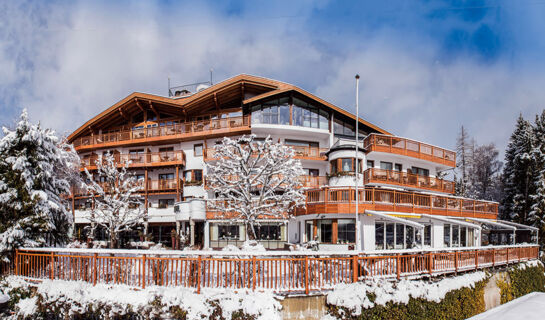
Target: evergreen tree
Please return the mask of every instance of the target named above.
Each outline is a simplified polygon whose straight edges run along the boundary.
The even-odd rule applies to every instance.
[[[456,187],[456,194],[460,196],[467,196],[467,194],[469,183],[469,172],[471,165],[471,144],[469,135],[466,129],[462,126],[456,143],[457,161],[456,167],[460,177],[455,179]]]
[[[534,132],[531,124],[520,115],[517,121],[515,129],[510,138],[505,154],[505,167],[502,176],[502,181],[504,189],[504,195],[501,202],[502,208],[502,218],[516,221],[520,223],[528,224],[528,217],[532,207],[533,201],[532,196],[536,193],[534,156],[533,155],[535,141]]]
[[[38,246],[44,244],[48,234],[53,244],[62,243],[68,237],[72,217],[67,208],[67,203],[63,195],[69,194],[72,175],[77,169],[79,164],[78,157],[73,148],[63,142],[50,129],[42,129],[39,124],[35,125],[29,122],[26,110],[24,110],[14,130],[4,129],[4,136],[0,141],[0,252],[5,257],[8,253],[21,246]]]
[[[534,162],[535,170],[536,175],[534,181],[535,194],[532,195],[532,204],[529,216],[529,222],[534,226],[539,228],[540,238],[541,240],[545,234],[545,111],[544,109],[541,115],[536,115],[536,118],[534,126],[534,132],[535,146],[532,153],[532,157]]]

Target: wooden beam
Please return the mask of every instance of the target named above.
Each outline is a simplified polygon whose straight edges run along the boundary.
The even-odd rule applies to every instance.
[[[129,121],[129,119],[125,114],[121,108],[119,109],[119,113],[125,120]]]
[[[158,112],[153,105],[151,100],[148,100],[149,104],[150,107],[155,114],[156,114],[157,118],[158,120],[159,118],[159,114]]]
[[[139,109],[143,112],[145,111],[141,104],[139,102],[137,98],[135,98],[135,102],[138,108],[141,108]]]
[[[219,112],[219,104],[218,102],[217,95],[215,92],[213,96],[214,97],[214,101],[215,105],[217,111]]]

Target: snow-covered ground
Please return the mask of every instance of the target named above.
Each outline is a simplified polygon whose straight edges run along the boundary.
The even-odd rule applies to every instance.
[[[209,318],[214,310],[213,302],[220,306],[223,317],[230,320],[233,313],[239,311],[263,320],[274,319],[280,319],[281,306],[277,296],[269,291],[259,291],[254,292],[242,290],[218,289],[203,289],[199,295],[194,290],[181,287],[160,287],[152,286],[145,289],[140,289],[123,285],[108,285],[98,284],[94,286],[88,283],[79,281],[43,280],[41,283],[31,285],[36,287],[36,292],[43,300],[39,302],[37,296],[20,300],[16,306],[16,316],[31,315],[37,311],[38,303],[56,307],[69,306],[69,310],[64,309],[69,315],[82,314],[96,310],[102,306],[110,307],[102,310],[113,316],[123,315],[135,311],[141,314],[146,314],[155,312],[167,317],[173,306],[179,307],[186,312],[188,319]],[[17,277],[10,276],[3,282],[4,286],[0,288],[0,297],[16,288],[26,288],[31,284]]]
[[[485,312],[470,318],[467,320],[511,320],[515,319],[534,320],[538,320],[545,319],[545,293],[539,292],[535,292],[516,299]]]

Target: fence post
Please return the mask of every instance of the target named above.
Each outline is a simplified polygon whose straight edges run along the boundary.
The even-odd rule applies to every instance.
[[[428,271],[430,275],[432,275],[433,269],[433,253],[431,252],[429,252],[428,257]]]
[[[495,267],[495,249],[492,249],[492,266]]]
[[[256,287],[256,257],[255,254],[252,258],[252,265],[253,271],[252,280],[252,290],[255,291]]]
[[[458,271],[458,252],[455,251],[454,253],[455,257],[455,273],[459,272]]]
[[[400,280],[401,272],[400,260],[400,256],[398,253],[396,256],[396,266],[397,280]]]
[[[143,254],[142,260],[142,288],[144,288],[145,290],[146,282],[146,254]]]
[[[16,249],[15,254],[15,275],[19,275],[19,249]]]
[[[305,293],[308,294],[309,294],[309,275],[308,260],[308,256],[305,256]]]
[[[520,264],[521,261],[521,247],[518,247],[518,258]]]
[[[507,248],[506,251],[506,265],[510,264],[509,263],[509,248]]]
[[[197,292],[199,295],[201,288],[201,265],[202,257],[203,256],[199,255],[198,260],[197,281]]]
[[[353,259],[353,281],[354,283],[358,281],[359,274],[358,261],[358,256],[356,255],[354,255],[352,261]]]
[[[475,270],[479,269],[478,268],[478,257],[479,251],[477,250],[475,250]]]
[[[53,280],[54,278],[54,252],[51,252],[50,261],[50,279]]]
[[[92,269],[93,275],[92,282],[93,280],[93,286],[95,286],[97,281],[97,253],[94,253],[93,258],[93,265]]]

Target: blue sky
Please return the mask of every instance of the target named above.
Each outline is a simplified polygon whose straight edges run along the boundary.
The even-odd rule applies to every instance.
[[[63,133],[69,133],[91,117],[134,91],[165,94],[168,76],[176,84],[205,80],[212,66],[216,82],[241,73],[256,74],[295,84],[349,110],[354,112],[354,74],[361,74],[360,104],[362,117],[397,134],[452,148],[461,125],[466,126],[479,143],[495,142],[500,149],[504,148],[519,112],[530,118],[543,109],[545,97],[545,36],[545,0],[462,1],[322,1],[272,1],[182,2],[175,1],[67,2],[40,2],[24,1],[0,2],[0,108],[4,124],[14,119],[21,108],[28,108],[32,118]]]

